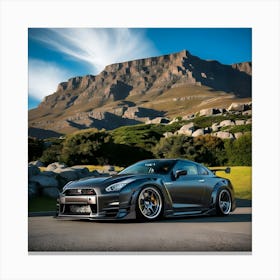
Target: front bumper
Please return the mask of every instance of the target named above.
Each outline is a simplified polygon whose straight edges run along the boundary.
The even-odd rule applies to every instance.
[[[118,194],[106,194],[84,195],[66,195],[62,193],[57,200],[57,217],[60,218],[83,219],[98,220],[104,220],[127,219],[135,219],[136,217],[135,211],[133,206],[131,206],[126,203],[120,203]]]

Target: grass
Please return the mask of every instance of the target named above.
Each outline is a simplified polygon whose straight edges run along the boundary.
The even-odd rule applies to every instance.
[[[220,171],[216,172],[217,175],[226,178],[230,179],[233,185],[235,192],[235,194],[236,198],[243,199],[247,199],[251,200],[252,198],[252,167],[246,166],[233,166],[235,167],[231,167],[231,173],[229,174]]]
[[[217,171],[216,174],[219,176],[230,179],[234,187],[235,193],[236,198],[243,199],[247,199],[252,200],[252,167],[244,166],[235,166],[231,168],[231,173],[229,174],[221,171]],[[45,197],[40,197],[30,199],[28,205],[28,212],[53,211],[57,210],[56,209],[56,199],[52,198]],[[91,165],[85,167],[88,167],[90,171],[103,168],[103,166]],[[117,171],[121,170],[121,167],[115,167]]]

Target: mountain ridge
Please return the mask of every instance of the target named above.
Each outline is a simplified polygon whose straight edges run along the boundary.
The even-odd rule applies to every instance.
[[[67,133],[79,129],[93,127],[111,129],[119,126],[145,122],[156,117],[189,114],[191,106],[199,108],[200,104],[206,104],[209,100],[217,98],[222,102],[222,98],[231,100],[251,99],[251,62],[238,63],[231,65],[224,65],[217,61],[206,61],[190,54],[186,49],[180,52],[159,56],[111,64],[106,66],[98,75],[88,75],[74,77],[58,84],[56,92],[45,97],[38,107],[29,111],[29,127],[52,130],[59,133]]]

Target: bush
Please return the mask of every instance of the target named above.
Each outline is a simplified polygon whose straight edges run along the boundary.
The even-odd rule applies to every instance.
[[[42,155],[39,160],[46,164],[49,164],[55,162],[60,161],[60,157],[62,148],[62,145],[58,144],[53,144],[49,146],[49,147],[44,150]]]
[[[225,148],[228,160],[228,164],[230,165],[239,166],[239,165],[244,166],[251,166],[252,164],[252,140],[251,133],[247,133],[236,140],[235,141],[231,141],[229,140],[225,142]]]
[[[28,162],[36,160],[41,156],[43,152],[44,144],[42,140],[32,137],[28,137]]]
[[[153,151],[155,156],[159,158],[186,158],[190,160],[196,161],[210,166],[221,165],[226,161],[223,141],[221,139],[208,135],[198,137],[194,138],[182,135],[166,138],[162,138],[158,144],[154,147]]]
[[[100,165],[108,163],[105,146],[110,140],[110,136],[107,132],[103,131],[92,131],[88,132],[81,132],[73,134],[67,136],[63,143],[60,160],[68,165],[83,164],[95,164]]]

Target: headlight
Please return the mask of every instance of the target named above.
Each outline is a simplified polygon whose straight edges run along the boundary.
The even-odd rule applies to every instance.
[[[107,187],[106,188],[105,190],[108,192],[117,191],[118,191],[125,187],[127,184],[128,183],[116,183],[111,185]]]

